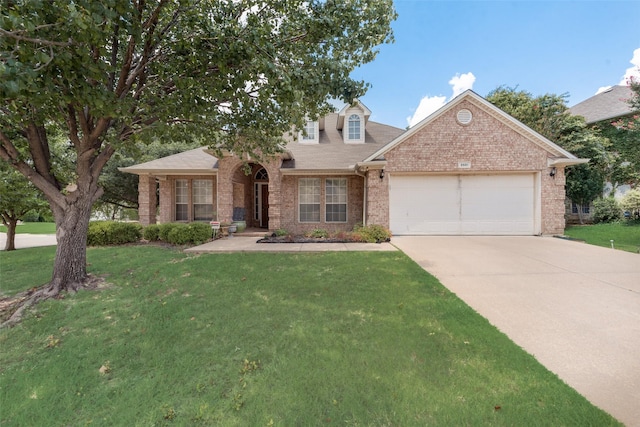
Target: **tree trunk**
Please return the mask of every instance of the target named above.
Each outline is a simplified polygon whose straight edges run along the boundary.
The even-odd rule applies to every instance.
[[[88,277],[86,269],[86,254],[88,227],[91,213],[92,202],[88,200],[77,199],[73,204],[68,205],[66,209],[53,208],[56,225],[56,232],[57,246],[52,279],[46,292],[51,295],[55,295],[62,291],[74,292],[82,288]]]
[[[584,225],[582,209],[582,204],[577,204],[578,210],[578,217],[580,225]]]
[[[15,238],[17,223],[17,219],[10,219],[6,222],[7,232],[5,248],[5,251],[11,251],[15,250]]]

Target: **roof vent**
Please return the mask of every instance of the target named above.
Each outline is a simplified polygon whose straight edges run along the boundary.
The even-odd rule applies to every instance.
[[[461,109],[457,114],[457,121],[461,124],[465,125],[469,124],[472,120],[472,114],[470,110],[466,109]]]

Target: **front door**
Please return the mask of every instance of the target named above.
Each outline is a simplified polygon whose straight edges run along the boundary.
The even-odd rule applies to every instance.
[[[268,182],[256,182],[254,188],[255,186],[255,193],[254,218],[258,226],[262,228],[268,228],[268,210],[269,206],[268,195]]]
[[[268,198],[269,194],[268,187],[268,183],[260,184],[261,189],[260,194],[260,228],[269,228],[268,222],[269,218],[268,209],[269,211],[269,202]]]

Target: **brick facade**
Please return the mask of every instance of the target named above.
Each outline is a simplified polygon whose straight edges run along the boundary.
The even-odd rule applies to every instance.
[[[156,195],[156,179],[154,176],[146,175],[139,175],[138,192],[138,211],[140,224],[144,226],[156,223],[157,200]]]
[[[232,222],[234,209],[243,208],[248,227],[267,226],[264,216],[268,216],[268,230],[284,229],[297,235],[318,228],[332,232],[352,230],[355,225],[364,222],[389,227],[389,184],[394,176],[410,174],[430,175],[529,174],[534,182],[534,233],[550,234],[563,233],[565,224],[565,167],[557,165],[552,176],[550,165],[557,159],[570,165],[580,161],[521,125],[473,93],[461,96],[416,127],[401,135],[401,130],[368,122],[366,143],[345,144],[334,114],[332,128],[326,127],[317,144],[308,145],[296,158],[292,147],[283,155],[288,161],[283,169],[283,157],[275,156],[265,160],[248,160],[229,155],[218,159],[198,150],[185,151],[185,156],[143,165],[131,173],[139,173],[139,214],[142,225],[154,223],[156,219],[156,186],[158,181],[160,195],[159,222],[175,222],[175,179],[211,179],[213,187],[213,210],[218,220],[224,223]],[[347,182],[347,222],[326,222],[325,183],[328,178],[345,178]],[[320,179],[320,222],[299,222],[299,181],[303,177]],[[371,149],[361,158],[349,158],[349,163],[339,163],[338,158],[356,147]],[[162,170],[179,170],[186,174],[194,164],[192,175],[161,175]],[[190,193],[188,218],[194,219]],[[257,174],[263,167],[269,178]],[[265,206],[268,198],[268,211],[261,209],[260,202]],[[181,169],[174,169],[173,160]],[[379,173],[384,166],[384,177]],[[394,146],[384,146],[394,141]]]
[[[564,229],[564,188],[565,180],[563,167],[557,167],[555,177],[551,177],[548,165],[549,152],[541,147],[496,116],[468,101],[462,101],[454,108],[448,110],[385,154],[387,174],[426,173],[452,174],[499,173],[520,172],[537,173],[540,178],[540,229],[542,234],[562,233]],[[455,115],[463,108],[471,111],[473,118],[469,124],[465,125],[459,123]],[[388,189],[386,194],[371,187],[374,180],[369,180],[370,184],[369,192],[378,204],[388,199]],[[469,162],[471,167],[462,169],[459,166],[460,162]],[[385,223],[381,222],[385,216],[380,216],[380,223],[388,226],[388,212]]]
[[[350,231],[358,224],[362,224],[363,216],[364,178],[358,175],[310,175],[298,176],[284,175],[282,181],[282,194],[287,195],[282,202],[281,221],[281,228],[295,234],[303,234],[308,231],[316,229],[321,229],[326,230],[331,233],[342,231]],[[325,199],[326,195],[325,182],[326,178],[343,178],[347,179],[347,222],[327,222],[325,215]],[[298,185],[300,178],[320,178],[320,222],[299,222],[299,209],[298,204],[299,196]]]

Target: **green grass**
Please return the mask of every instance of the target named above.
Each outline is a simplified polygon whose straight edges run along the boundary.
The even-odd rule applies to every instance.
[[[111,286],[98,291],[85,291],[39,304],[17,327],[0,331],[0,424],[8,426],[51,425],[145,426],[149,425],[292,426],[340,425],[355,426],[492,425],[604,426],[620,424],[575,392],[401,253],[345,252],[306,254],[223,254],[189,255],[162,247],[129,246],[88,249],[89,271],[106,277]],[[0,254],[3,292],[12,293],[46,281],[55,248],[36,248]]]
[[[618,222],[616,223],[607,223],[591,225],[575,226],[568,227],[565,231],[565,235],[577,239],[584,240],[586,243],[610,248],[612,239],[614,242],[614,248],[634,253],[638,253],[640,249],[640,224],[636,223]]]
[[[16,233],[21,234],[56,234],[55,223],[26,222],[18,225],[16,229]],[[0,225],[0,232],[7,233],[7,227],[3,225]]]

